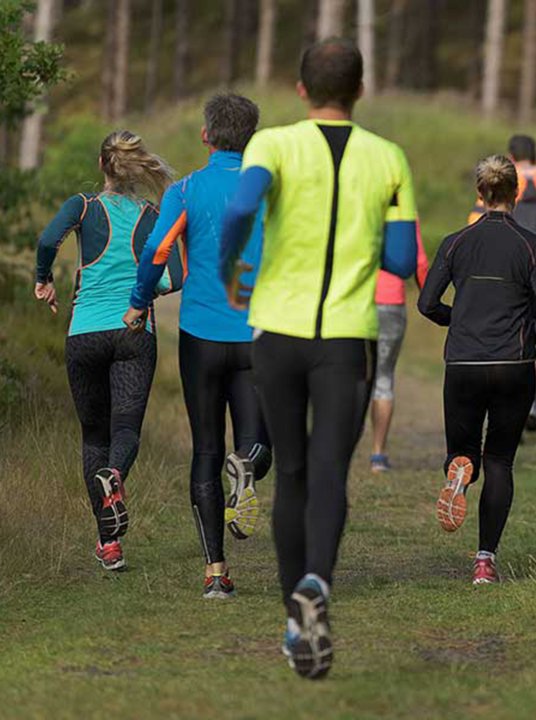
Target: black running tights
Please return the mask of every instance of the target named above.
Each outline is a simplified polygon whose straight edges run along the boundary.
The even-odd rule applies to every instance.
[[[261,411],[260,401],[253,383],[251,363],[251,343],[217,342],[198,338],[181,330],[179,348],[180,367],[185,401],[192,433],[193,445],[190,492],[193,511],[207,563],[224,562],[224,516],[225,504],[221,475],[225,457],[226,408],[230,409],[236,453],[245,458],[249,457],[253,463],[256,480],[262,479],[271,467],[270,443]]]
[[[89,333],[67,337],[65,354],[68,377],[75,406],[82,428],[84,477],[94,514],[98,520],[102,508],[100,496],[95,487],[94,477],[98,470],[105,467],[117,469],[124,481],[137,456],[141,429],[156,365],[157,347],[155,335],[145,331],[137,334],[125,329]],[[101,536],[101,542],[109,539]]]
[[[307,573],[316,573],[330,585],[347,511],[346,485],[350,461],[363,426],[375,371],[376,345],[368,341],[353,339],[308,340],[264,332],[254,343],[253,359],[269,430],[273,441],[276,466],[276,494],[273,515],[273,526],[284,600],[288,600],[298,581]],[[312,409],[312,426],[308,432],[308,407]]]
[[[513,463],[535,392],[535,372],[533,363],[519,364],[469,365],[447,365],[444,389],[444,404],[447,451],[446,469],[453,458],[460,455],[469,457],[474,465],[473,483],[477,480],[482,462],[484,473],[484,482],[479,504],[480,550],[491,552],[496,551],[508,517],[513,498]],[[483,425],[487,414],[488,423],[483,452],[482,447]]]

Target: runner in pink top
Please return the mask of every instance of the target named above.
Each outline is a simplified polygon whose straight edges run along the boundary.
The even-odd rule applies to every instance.
[[[371,406],[371,414],[373,429],[373,438],[371,462],[371,472],[389,471],[391,469],[386,450],[387,438],[394,408],[394,372],[406,328],[406,292],[404,280],[380,269],[378,280],[376,295],[380,327],[377,350],[377,368]],[[418,256],[416,280],[420,290],[423,286],[429,267],[419,230],[417,234]]]

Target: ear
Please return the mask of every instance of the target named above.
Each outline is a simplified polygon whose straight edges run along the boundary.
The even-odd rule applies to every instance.
[[[102,173],[103,171],[103,167],[102,156],[99,156],[99,169]]]
[[[296,84],[296,89],[297,93],[301,100],[307,102],[309,101],[309,97],[306,89],[304,84],[300,79]]]
[[[201,130],[201,137],[202,143],[206,146],[210,145],[207,131],[206,126],[203,126]]]

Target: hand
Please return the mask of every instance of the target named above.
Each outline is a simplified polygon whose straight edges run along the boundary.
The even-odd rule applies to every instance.
[[[123,317],[123,321],[130,330],[134,332],[139,332],[145,329],[146,322],[148,313],[148,309],[136,309],[131,306]]]
[[[254,287],[245,285],[239,280],[243,273],[252,271],[254,269],[252,265],[248,264],[241,260],[239,260],[234,267],[233,274],[226,286],[228,301],[231,307],[237,310],[246,310],[249,306],[250,298]]]
[[[34,294],[37,299],[47,303],[54,314],[57,314],[58,310],[58,305],[55,288],[52,282],[41,283],[37,282],[34,290]]]

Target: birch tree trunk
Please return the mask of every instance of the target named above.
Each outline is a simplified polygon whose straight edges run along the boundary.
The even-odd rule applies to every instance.
[[[535,87],[534,74],[536,70],[536,0],[525,0],[524,8],[524,22],[521,77],[520,94],[520,116],[522,121],[525,122],[529,120],[533,109],[535,96]]]
[[[159,51],[162,37],[163,15],[163,0],[152,0],[151,27],[146,72],[145,103],[145,113],[152,113],[158,77],[159,57]]]
[[[47,110],[46,106],[36,108],[23,122],[21,138],[19,164],[21,169],[26,170],[34,169],[38,166],[41,146],[43,123]],[[34,21],[34,41],[44,41],[48,42],[51,40],[56,13],[55,0],[39,0]]]
[[[506,8],[506,0],[488,0],[484,60],[484,70],[482,92],[482,108],[485,115],[490,117],[496,110],[498,105],[500,93],[500,79],[505,30]]]
[[[116,7],[116,27],[114,49],[115,60],[114,64],[113,87],[112,116],[115,122],[120,119],[126,114],[127,108],[128,84],[128,66],[130,35],[131,5],[131,0],[114,0]]]
[[[176,49],[174,78],[175,94],[176,99],[180,99],[186,95],[188,91],[187,74],[188,72],[190,47],[189,42],[189,21],[190,5],[189,0],[176,0]]]
[[[276,0],[261,0],[256,65],[256,83],[260,86],[265,86],[271,78],[273,55],[276,20]]]
[[[358,45],[363,55],[364,69],[364,74],[363,78],[366,95],[370,97],[374,95],[376,91],[375,56],[375,5],[374,0],[357,0],[357,27]]]
[[[344,28],[344,13],[346,4],[346,0],[320,0],[319,11],[317,23],[317,37],[319,40],[334,36],[338,37],[342,36]]]

